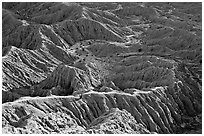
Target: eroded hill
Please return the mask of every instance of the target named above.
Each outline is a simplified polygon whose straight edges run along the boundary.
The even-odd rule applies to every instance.
[[[131,134],[146,133],[201,133],[202,127],[202,29],[202,3],[196,3],[91,3],[15,3],[9,3],[3,2],[2,7],[2,82],[2,129],[3,133],[66,133],[88,134],[92,133],[109,134],[116,134],[127,133]]]

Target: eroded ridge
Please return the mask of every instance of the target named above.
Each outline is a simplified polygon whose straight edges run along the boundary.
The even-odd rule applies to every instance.
[[[109,111],[113,108],[125,109],[133,116],[138,124],[141,124],[151,132],[164,133],[171,133],[179,131],[182,127],[181,124],[187,122],[189,118],[186,116],[196,116],[197,113],[202,112],[197,109],[201,104],[200,102],[196,105],[190,101],[188,97],[184,95],[184,89],[177,89],[163,88],[161,87],[153,89],[141,91],[138,90],[132,91],[132,94],[120,92],[92,92],[84,93],[81,99],[69,96],[44,97],[38,98],[27,99],[23,99],[8,103],[3,104],[3,127],[5,131],[11,127],[15,128],[14,129],[13,133],[21,133],[20,128],[13,126],[10,122],[13,120],[17,120],[26,114],[24,112],[32,112],[35,119],[30,120],[30,125],[34,125],[34,123],[36,127],[44,126],[42,117],[46,118],[46,114],[52,114],[56,113],[65,114],[72,117],[76,124],[80,126],[84,129],[90,128],[91,124],[98,124],[98,121],[93,121],[97,118]],[[52,121],[53,117],[48,121],[54,123],[43,128],[47,130],[47,133],[58,130],[57,132],[65,132],[64,128],[60,128],[57,123]],[[27,128],[24,132],[32,133],[29,126],[27,124]],[[178,84],[177,88],[184,87],[180,84]],[[64,116],[57,118],[60,120]],[[44,134],[46,131],[41,130]],[[188,93],[193,93],[189,91]],[[11,116],[14,114],[16,116]]]
[[[114,3],[89,3],[46,3],[24,2],[12,3],[8,2],[2,4],[2,72],[3,76],[2,87],[2,127],[3,133],[49,133],[106,134],[112,134],[169,133],[201,133],[202,127],[202,40],[202,3],[147,3],[118,2]]]

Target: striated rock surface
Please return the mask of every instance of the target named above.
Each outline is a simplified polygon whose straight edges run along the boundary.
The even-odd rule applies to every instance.
[[[101,2],[74,3],[18,2],[2,2],[2,112],[2,133],[25,134],[49,134],[53,133],[62,134],[145,134],[157,133],[162,134],[189,133],[202,133],[202,26],[202,3],[168,3],[137,3],[121,2],[111,3]]]

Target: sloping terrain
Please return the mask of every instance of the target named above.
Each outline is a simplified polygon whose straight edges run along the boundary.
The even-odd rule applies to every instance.
[[[3,2],[2,7],[2,101],[2,133],[34,133],[47,134],[51,133],[76,134],[145,134],[158,133],[162,134],[193,133],[202,133],[202,19],[202,3],[138,3],[124,2],[108,3],[104,2],[100,3],[55,3]]]

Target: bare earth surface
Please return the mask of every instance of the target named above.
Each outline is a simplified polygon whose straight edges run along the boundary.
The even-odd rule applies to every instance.
[[[202,18],[202,3],[96,3],[4,3],[2,5],[2,70],[3,75],[2,102],[2,133],[11,133],[18,134],[22,133],[43,134],[57,133],[64,134],[143,134],[163,133],[167,134],[190,133],[202,134]]]

